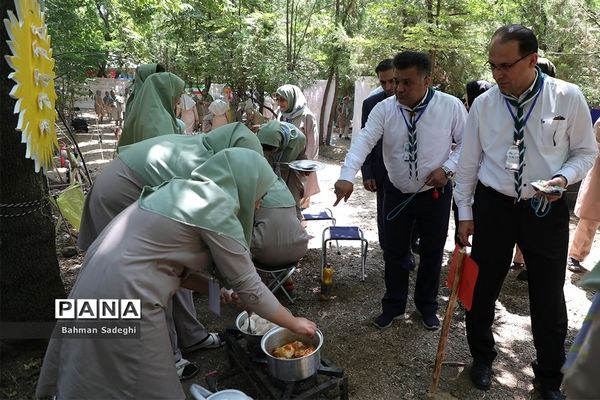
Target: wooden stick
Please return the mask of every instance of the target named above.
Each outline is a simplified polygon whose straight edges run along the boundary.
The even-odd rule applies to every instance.
[[[432,383],[428,392],[428,398],[431,399],[435,398],[440,378],[442,365],[450,327],[458,296],[458,290],[463,266],[464,258],[466,251],[462,247],[458,252],[458,258],[454,276],[453,284],[451,289],[451,293],[444,318],[436,355],[434,370],[433,374]]]

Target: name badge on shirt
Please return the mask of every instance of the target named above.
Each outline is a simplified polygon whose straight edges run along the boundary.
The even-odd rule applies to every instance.
[[[506,154],[506,159],[505,168],[510,171],[517,172],[519,168],[519,150],[518,146],[513,144],[509,148]]]
[[[404,146],[404,151],[403,160],[406,161],[410,161],[410,145],[409,143],[405,143]]]
[[[209,303],[208,307],[210,311],[212,311],[215,315],[220,316],[220,286],[217,280],[213,278],[208,280],[208,297]]]

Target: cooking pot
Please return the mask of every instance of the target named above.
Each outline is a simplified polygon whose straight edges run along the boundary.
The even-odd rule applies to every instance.
[[[248,317],[247,311],[243,311],[237,316],[235,324],[237,329],[241,332],[246,339],[247,343],[252,346],[256,345],[257,351],[260,344],[261,340],[265,333],[258,333],[250,334],[246,329],[242,328]],[[272,324],[276,327],[278,325]]]
[[[238,390],[232,389],[223,390],[215,393],[213,393],[205,388],[197,384],[192,384],[190,387],[190,392],[192,396],[195,400],[253,400],[244,393]]]
[[[267,358],[268,369],[271,375],[276,378],[283,381],[299,381],[310,377],[317,372],[321,364],[320,349],[323,343],[323,334],[317,329],[315,335],[312,337],[297,334],[283,327],[278,327],[272,329],[264,335],[261,341],[261,347]],[[298,340],[315,347],[315,351],[307,356],[294,359],[285,359],[274,357],[272,353],[274,349],[297,340]]]

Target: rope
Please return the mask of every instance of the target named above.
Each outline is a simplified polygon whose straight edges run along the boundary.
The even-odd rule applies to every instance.
[[[0,214],[0,218],[6,218],[19,217],[34,213],[41,210],[46,206],[48,202],[48,198],[44,196],[44,198],[37,200],[19,203],[12,203],[4,204],[0,203],[0,208],[4,208],[13,209],[13,211],[21,211],[22,208],[27,208],[36,207],[31,210],[17,213]]]

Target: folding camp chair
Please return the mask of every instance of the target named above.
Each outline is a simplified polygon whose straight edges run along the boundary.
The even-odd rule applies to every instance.
[[[294,300],[289,290],[285,288],[284,284],[292,275],[295,271],[297,267],[298,263],[294,263],[284,266],[274,268],[261,265],[255,262],[254,264],[257,270],[264,273],[269,274],[272,279],[273,280],[266,285],[272,291],[270,292],[275,293],[280,289],[293,305]]]
[[[359,227],[353,226],[332,226],[324,229],[322,236],[321,278],[322,276],[322,272],[327,262],[327,243],[333,240],[337,241],[342,240],[361,240],[361,257],[362,277],[361,281],[365,281],[365,269],[368,247],[368,242],[364,237],[364,233]],[[338,245],[338,254],[340,254],[339,247]]]

